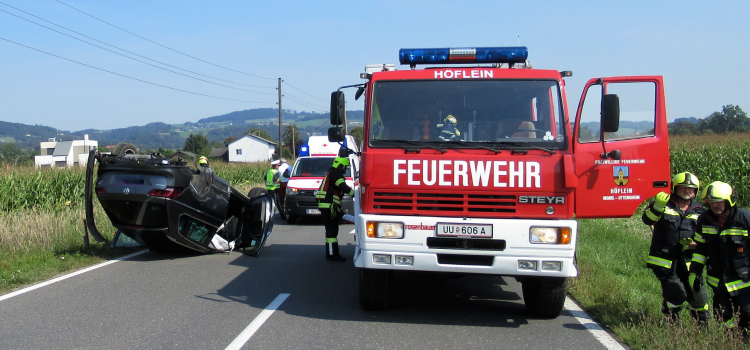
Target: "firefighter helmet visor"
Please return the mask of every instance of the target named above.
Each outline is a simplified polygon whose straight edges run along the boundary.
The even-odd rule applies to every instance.
[[[677,186],[681,186],[691,188],[696,188],[695,193],[697,196],[699,185],[699,181],[697,177],[693,174],[688,172],[683,172],[675,175],[671,180],[672,184],[672,193],[677,195]],[[685,198],[679,197],[685,200],[689,200],[693,198]]]
[[[716,181],[707,186],[703,198],[703,202],[708,202],[727,201],[730,207],[735,206],[734,192],[732,187],[728,184],[720,181]]]
[[[333,162],[332,167],[337,168],[338,168],[341,166],[345,167],[350,165],[349,159],[344,157],[336,157]]]

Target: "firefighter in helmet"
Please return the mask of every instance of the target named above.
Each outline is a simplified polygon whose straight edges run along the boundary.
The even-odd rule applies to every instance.
[[[688,272],[696,244],[693,240],[698,218],[704,211],[702,205],[695,200],[699,186],[699,181],[696,176],[688,172],[676,174],[672,179],[671,194],[661,192],[657,194],[654,201],[647,206],[642,216],[642,222],[653,227],[653,234],[647,262],[647,267],[652,269],[662,288],[662,311],[668,322],[678,321],[686,300],[690,307],[691,316],[703,327],[707,327],[710,314],[707,303],[707,297],[705,288],[699,288],[694,290],[691,286]]]
[[[198,164],[203,167],[207,167],[208,165],[208,159],[204,156],[203,156],[199,158]]]
[[[457,128],[457,118],[451,115],[448,115],[444,120],[444,124],[442,125],[442,129],[440,135],[439,133],[439,138],[443,141],[461,141],[460,136],[460,132]]]
[[[750,211],[737,206],[734,190],[728,183],[716,181],[705,188],[703,201],[707,204],[708,210],[699,217],[695,235],[697,245],[690,270],[692,278],[695,273],[693,285],[694,289],[702,288],[704,283],[703,271],[706,266],[706,281],[713,289],[713,304],[714,312],[726,328],[740,326],[746,339],[748,323],[750,319],[750,241],[747,236],[750,229]],[[734,314],[739,314],[739,321],[733,318]]]
[[[328,171],[321,184],[315,197],[324,222],[326,242],[326,259],[332,261],[345,261],[346,259],[340,255],[337,238],[339,229],[338,224],[343,215],[342,210],[342,198],[344,193],[354,197],[354,190],[346,184],[344,174],[345,169],[350,165],[349,158],[340,156],[334,159],[332,166]]]

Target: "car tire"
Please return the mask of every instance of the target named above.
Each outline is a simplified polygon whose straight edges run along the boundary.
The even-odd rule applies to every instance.
[[[121,158],[128,154],[138,155],[138,148],[134,145],[130,143],[119,143],[113,148],[112,153],[114,155],[121,157]]]
[[[247,197],[251,199],[259,197],[267,194],[267,190],[265,188],[259,187],[255,187],[250,190],[247,196]]]
[[[555,318],[559,316],[563,309],[567,293],[567,278],[551,277],[540,277],[536,278],[527,278],[522,281],[522,289],[524,302],[528,311],[535,316],[545,318]]]
[[[382,269],[375,269],[359,268],[359,290],[360,304],[364,310],[382,310],[386,309],[388,302],[388,297],[390,281],[391,271]]]

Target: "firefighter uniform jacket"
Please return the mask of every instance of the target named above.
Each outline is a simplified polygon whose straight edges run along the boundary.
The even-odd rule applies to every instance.
[[[332,206],[336,206],[340,208],[342,204],[342,194],[346,193],[354,197],[354,191],[346,184],[344,175],[336,168],[330,168],[328,172],[321,183],[320,187],[315,197],[318,202],[318,209],[332,209]]]
[[[653,225],[653,234],[647,262],[648,268],[657,269],[663,268],[671,271],[675,261],[691,262],[692,257],[692,250],[684,250],[680,240],[686,238],[693,238],[697,222],[698,217],[704,212],[704,208],[693,199],[687,208],[684,212],[671,200],[666,203],[663,213],[653,209],[653,203],[649,204],[642,215],[642,221],[648,225]],[[681,257],[685,260],[678,259]]]
[[[747,235],[750,228],[750,211],[735,206],[731,208],[731,212],[724,225],[719,225],[716,215],[709,210],[702,214],[698,220],[695,237],[697,244],[691,268],[691,272],[701,273],[703,266],[707,266],[707,283],[716,288],[721,284],[725,285],[730,295],[735,296],[750,291],[750,242]]]

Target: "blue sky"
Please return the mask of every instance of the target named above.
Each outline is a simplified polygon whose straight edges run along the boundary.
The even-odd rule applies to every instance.
[[[0,12],[0,37],[91,66],[168,87],[244,102],[216,99],[163,88],[97,70],[0,40],[0,121],[45,125],[72,131],[89,128],[112,129],[155,122],[180,123],[251,108],[276,108],[276,78],[283,78],[283,108],[301,111],[327,111],[331,92],[343,85],[360,83],[359,74],[366,64],[397,63],[399,48],[499,46],[528,46],[530,62],[535,68],[573,70],[573,78],[567,78],[569,108],[575,109],[584,83],[593,77],[631,75],[664,75],[669,119],[692,117],[702,118],[728,104],[740,105],[747,112],[750,108],[750,4],[747,0],[710,2],[686,1],[418,1],[242,1],[140,0],[118,1],[60,0],[64,3],[159,44],[231,70],[220,68],[175,52],[122,31],[75,10],[55,0],[0,0],[0,9],[91,42],[95,42],[13,9],[8,5],[106,43],[164,63],[211,77],[197,77],[236,89],[195,80],[130,60]],[[363,109],[362,103],[353,101],[353,90],[347,93],[349,109]]]

